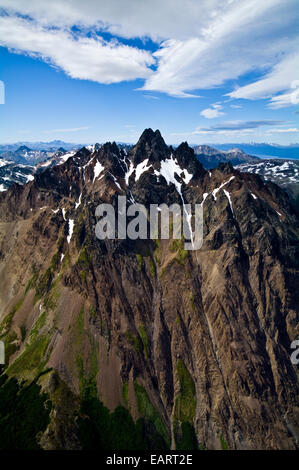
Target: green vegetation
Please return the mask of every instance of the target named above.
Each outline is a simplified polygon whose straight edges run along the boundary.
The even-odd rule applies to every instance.
[[[158,266],[161,266],[161,258],[162,252],[161,247],[161,243],[159,239],[153,241],[154,245],[154,257],[156,262]]]
[[[82,333],[83,335],[84,325],[84,305],[83,305],[80,310],[76,321],[76,328],[81,337]]]
[[[89,253],[86,247],[83,247],[80,252],[78,260],[78,264],[83,268],[87,268],[86,269],[90,268],[92,261]]]
[[[136,395],[138,407],[139,412],[145,419],[150,421],[154,426],[156,432],[162,439],[162,443],[164,440],[164,444],[168,449],[170,445],[170,439],[168,431],[160,415],[151,402],[145,389],[135,381],[134,383],[134,387]]]
[[[46,312],[43,312],[40,316],[36,321],[30,333],[30,343],[35,338],[40,330],[45,325],[46,321]]]
[[[83,212],[82,211],[79,217],[76,221],[76,223],[74,227],[73,236],[73,237],[75,240],[76,245],[77,249],[81,249],[79,248],[83,245],[86,235],[86,230],[84,220]]]
[[[126,332],[126,337],[127,337],[129,341],[132,345],[136,353],[140,353],[142,350],[142,346],[143,346],[141,341],[138,335],[134,335],[129,331]]]
[[[42,276],[36,287],[35,302],[38,300],[45,294],[49,291],[54,275],[50,267],[49,267],[46,271]]]
[[[143,345],[143,349],[145,354],[146,359],[150,358],[149,357],[149,341],[145,327],[143,324],[140,324],[138,329],[141,340]]]
[[[180,427],[179,422],[175,422],[174,429],[174,433],[176,446],[176,450],[184,450],[188,451],[193,450],[198,450],[199,446],[193,425],[187,422],[183,422]]]
[[[62,247],[63,245],[63,240],[61,237],[58,242],[58,250],[53,256],[49,266],[36,285],[36,291],[34,300],[35,302],[49,292],[52,285],[52,282],[55,276],[55,273],[59,267]],[[34,285],[36,282],[34,280]]]
[[[92,305],[89,310],[89,313],[91,318],[95,318],[96,316],[96,311],[94,307]]]
[[[128,396],[129,386],[128,382],[124,382],[122,388],[122,392],[125,404],[126,404],[127,408],[129,407],[129,401]]]
[[[15,340],[17,339],[17,334],[13,331],[11,332],[10,332],[6,335],[4,340],[5,348],[5,365],[7,366],[9,362],[10,356],[11,356],[16,352],[18,348],[17,344],[15,344]]]
[[[156,272],[156,268],[153,260],[150,256],[149,261],[150,271],[153,276],[155,276]]]
[[[83,282],[86,282],[87,275],[92,265],[91,257],[90,256],[86,247],[83,247],[80,252],[77,263],[77,268],[78,266],[80,276]]]
[[[220,434],[219,437],[222,450],[228,450],[228,445],[224,438],[222,434]]]
[[[97,397],[97,393],[95,383],[88,383],[83,391],[80,411],[84,418],[80,416],[78,420],[79,428],[79,437],[83,450],[103,450],[107,451],[134,450],[164,450],[164,447],[159,446],[157,441],[151,439],[146,432],[146,428],[143,420],[138,420],[135,424],[129,412],[124,407],[118,406],[111,414],[109,411]]]
[[[183,265],[185,261],[185,260],[188,256],[188,250],[185,250],[184,247],[184,238],[182,237],[181,239],[177,239],[173,240],[169,248],[171,252],[177,252],[175,259],[179,264]]]
[[[20,328],[21,336],[21,341],[23,342],[25,340],[27,332],[26,326],[23,323],[23,326],[22,324]]]
[[[75,349],[76,358],[76,362],[78,370],[80,392],[83,393],[89,383],[96,383],[96,378],[98,373],[98,369],[97,344],[94,338],[88,331],[84,330],[84,304],[81,308],[75,323],[74,324],[73,336]],[[88,340],[90,349],[88,356],[84,359],[83,352],[83,348],[88,345]]]
[[[37,437],[39,433],[44,432],[48,425],[50,420],[51,403],[48,398],[47,394],[41,392],[41,387],[34,381],[28,385],[23,384],[19,384],[15,378],[8,379],[7,375],[0,375],[0,450],[39,450],[39,446]]]
[[[36,281],[38,276],[37,273],[34,273],[30,280],[29,280],[25,290],[25,295],[27,294],[30,289],[35,287]]]
[[[200,448],[204,448],[198,443],[193,424],[196,408],[196,394],[194,382],[190,374],[182,360],[180,358],[177,363],[177,373],[180,386],[180,390],[175,402],[174,421],[174,433],[177,450],[194,450]]]
[[[195,415],[196,405],[196,394],[194,382],[191,376],[186,367],[180,358],[177,363],[177,372],[180,386],[180,390],[179,394],[176,399],[175,408],[175,417],[178,421],[183,422],[188,422],[193,425],[193,420]]]
[[[50,339],[46,336],[42,335],[34,338],[34,339],[31,343],[26,345],[24,352],[19,356],[7,370],[8,375],[27,375],[26,372],[36,375],[42,371],[47,361],[45,355]]]
[[[2,333],[2,335],[0,336],[0,340],[5,334],[5,332],[3,333],[4,330],[7,331],[10,329],[14,315],[19,310],[23,303],[24,299],[25,296],[23,296],[14,306],[7,316],[4,318],[0,325],[0,333]]]

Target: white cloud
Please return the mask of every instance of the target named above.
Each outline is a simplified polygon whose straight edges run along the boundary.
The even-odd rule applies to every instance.
[[[206,26],[198,37],[193,37],[186,40],[173,39],[163,42],[160,49],[154,54],[158,61],[158,70],[148,78],[143,88],[147,90],[164,92],[177,96],[186,97],[189,91],[217,87],[223,84],[228,80],[237,78],[250,71],[261,72],[280,62],[285,53],[288,61],[298,47],[298,40],[294,23],[294,18],[298,18],[293,0],[287,0],[283,3],[275,0],[248,0],[228,3],[224,13],[221,9],[214,19],[207,22]],[[282,90],[281,84],[277,83],[277,90]],[[289,80],[296,78],[293,73]]]
[[[98,37],[89,37],[79,36],[75,38],[71,33],[61,29],[47,29],[31,21],[15,17],[4,16],[0,18],[0,45],[8,47],[20,52],[25,52],[34,56],[39,56],[64,70],[66,74],[73,78],[90,80],[106,84],[147,77],[153,72],[147,67],[155,62],[150,54],[146,51],[113,42],[108,42]]]
[[[232,98],[258,99],[262,96],[272,97],[279,92],[281,97],[271,101],[271,107],[284,107],[289,87],[285,82],[297,79],[295,72],[298,63],[291,64],[298,50],[298,0],[200,0],[152,0],[143,2],[139,0],[111,0],[107,1],[83,0],[54,0],[48,1],[0,0],[0,7],[5,8],[9,15],[20,14],[30,16],[35,21],[23,20],[19,17],[3,16],[0,25],[0,40],[2,45],[41,56],[62,69],[72,78],[87,79],[103,83],[111,83],[138,78],[145,79],[144,90],[162,92],[179,97],[198,96],[191,91],[221,86],[229,80],[236,79],[251,71],[266,75],[260,80],[256,80],[251,88],[241,87],[231,93]],[[121,38],[150,38],[157,42],[158,50],[153,54],[147,50],[102,40],[94,34],[95,30],[108,32]],[[69,29],[74,25],[80,26],[82,35],[75,38]],[[86,31],[92,32],[89,37],[85,36]],[[150,68],[157,63],[156,71]],[[285,64],[289,71],[284,73]]]
[[[200,114],[206,118],[209,119],[217,118],[218,117],[225,114],[224,112],[220,111],[222,109],[222,105],[221,105],[217,103],[211,105],[211,108],[209,108],[202,110]]]
[[[97,26],[113,34],[126,38],[149,37],[156,41],[172,38],[183,40],[200,36],[204,28],[213,21],[216,15],[225,12],[231,0],[179,0],[150,0],[146,1],[136,0],[83,0],[52,0],[48,1],[34,0],[27,1],[21,0],[0,0],[0,5],[10,13],[20,12],[24,15],[28,15],[44,25],[61,27],[77,25],[92,29]]]
[[[205,117],[205,118],[210,119],[216,118],[224,113],[216,109],[210,108],[206,108],[208,109],[204,109],[200,114]]]
[[[208,127],[197,127],[192,131],[181,133],[174,133],[171,135],[176,136],[185,137],[189,136],[206,135],[213,137],[219,136],[226,137],[241,137],[256,134],[258,129],[266,126],[270,126],[282,125],[284,121],[265,120],[255,121],[224,121],[218,124]],[[294,128],[290,129],[277,128],[266,131],[266,133],[279,132],[283,133],[288,132],[294,132],[298,130]],[[265,133],[263,130],[263,134]]]
[[[265,75],[265,77],[248,85],[238,88],[234,91],[228,94],[232,98],[240,98],[252,100],[267,98],[271,98],[270,107],[275,108],[296,104],[296,96],[298,96],[297,86],[292,85],[298,81],[294,80],[299,76],[299,52],[286,57],[273,67],[272,71]],[[284,90],[290,90],[285,93],[273,97],[274,94]]]

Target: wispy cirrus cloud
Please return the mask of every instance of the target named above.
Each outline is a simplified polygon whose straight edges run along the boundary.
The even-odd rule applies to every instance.
[[[299,76],[299,52],[286,57],[274,66],[273,69],[262,78],[252,83],[242,87],[240,87],[228,94],[232,98],[253,100],[260,99],[270,98],[269,107],[278,108],[299,103],[299,80],[294,79]],[[275,96],[274,95],[283,90],[289,90],[282,94]]]
[[[262,75],[271,73],[274,66],[275,88],[269,83],[265,83],[266,96],[271,97],[274,93],[282,92],[290,87],[291,81],[297,78],[296,69],[291,65],[294,55],[298,50],[298,33],[295,25],[298,20],[298,10],[295,2],[291,0],[285,2],[249,0],[234,2],[222,2],[225,7],[218,10],[214,18],[210,19],[197,37],[191,37],[185,40],[173,39],[167,40],[162,43],[160,49],[154,54],[158,62],[157,70],[147,79],[143,88],[150,91],[156,90],[182,97],[188,97],[188,93],[193,95],[192,91],[198,89],[208,89],[218,87],[232,79],[237,79],[253,71]],[[244,98],[240,88],[231,94],[231,98]],[[288,64],[288,70],[286,74],[277,74],[275,69],[282,69]],[[252,93],[250,99],[256,99]]]
[[[290,105],[291,82],[298,78],[298,28],[299,12],[297,0],[203,0],[152,0],[144,3],[139,0],[111,0],[104,2],[69,0],[54,0],[50,2],[15,0],[0,0],[0,5],[6,12],[0,23],[0,45],[25,53],[38,56],[60,68],[70,77],[107,84],[139,78],[144,79],[143,91],[161,92],[180,98],[198,97],[198,90],[215,88],[239,79],[252,71],[260,78],[246,85],[237,87],[228,94],[233,99],[269,99],[272,109]],[[123,39],[139,38],[143,40],[149,38],[156,43],[156,50],[124,44]],[[100,33],[108,33],[115,36],[111,41],[104,40]],[[206,117],[215,115],[216,111],[207,107]],[[74,26],[78,26],[79,33],[74,33]]]
[[[255,129],[259,128],[263,126],[273,126],[284,124],[285,121],[277,120],[255,120],[251,121],[224,121],[223,123],[217,124],[208,128],[204,130],[213,131],[218,130],[223,131],[238,130],[242,130]]]
[[[266,134],[281,133],[299,133],[299,129],[297,128],[287,128],[283,129],[270,129],[266,131]]]
[[[61,133],[76,132],[85,131],[90,129],[90,127],[86,126],[81,126],[83,127],[65,128],[61,128],[55,129],[45,130],[42,132],[49,133]]]
[[[181,133],[172,133],[173,136],[182,137],[200,135],[210,135],[243,136],[248,135],[254,133],[256,129],[266,126],[278,126],[284,124],[285,121],[275,120],[257,120],[255,121],[225,121],[221,123],[208,127],[196,127],[193,131]]]

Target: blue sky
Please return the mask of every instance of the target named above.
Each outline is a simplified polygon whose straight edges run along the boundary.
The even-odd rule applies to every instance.
[[[87,0],[83,4],[76,0],[56,0],[42,2],[35,0],[0,0],[0,78],[5,86],[5,103],[0,105],[1,132],[0,142],[65,140],[70,142],[89,143],[111,140],[135,142],[145,127],[160,128],[167,143],[177,144],[185,139],[190,143],[273,142],[284,144],[298,142],[299,93],[298,0],[245,0],[163,0],[112,0],[108,2]]]

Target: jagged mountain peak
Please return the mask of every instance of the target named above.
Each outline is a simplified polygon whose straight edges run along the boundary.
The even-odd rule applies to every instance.
[[[117,145],[115,141],[113,142],[107,142],[102,145],[102,147],[100,147],[99,151],[103,153],[109,153],[119,155],[120,151],[119,152],[119,148]]]
[[[195,157],[194,150],[189,146],[187,142],[182,142],[174,152],[174,156],[175,155],[180,165],[184,168],[190,171],[193,175],[193,177],[198,177],[206,172],[203,167],[199,160]]]
[[[154,131],[150,128],[144,130],[139,139],[137,143],[128,153],[132,156],[133,163],[137,164],[141,162],[147,158],[151,162],[155,162],[159,161],[164,158],[166,153],[170,155],[170,149],[166,144],[159,130]]]

